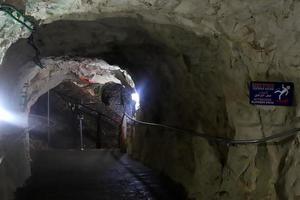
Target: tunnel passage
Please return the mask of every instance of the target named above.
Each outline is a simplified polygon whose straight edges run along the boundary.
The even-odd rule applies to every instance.
[[[140,22],[136,19],[126,18],[107,18],[94,21],[59,21],[41,26],[33,36],[34,42],[39,51],[39,56],[46,65],[52,60],[64,58],[70,59],[75,62],[98,58],[102,59],[113,65],[117,65],[131,74],[138,88],[141,98],[141,109],[137,116],[143,120],[176,125],[181,127],[223,136],[233,137],[233,132],[226,113],[225,98],[221,82],[226,80],[225,68],[229,66],[227,58],[227,47],[221,38],[209,36],[198,36],[191,32],[175,26]],[[193,195],[210,197],[216,195],[221,180],[222,168],[227,158],[227,147],[208,144],[207,141],[185,135],[178,135],[166,130],[140,127],[128,135],[128,144],[127,149],[129,154],[180,183]],[[14,86],[7,84],[15,80],[10,78],[19,72],[24,74],[32,68],[32,63],[28,66],[28,61],[36,60],[36,52],[28,45],[26,40],[20,40],[10,48],[4,60],[2,71],[4,77],[1,81],[10,86],[4,89],[7,91],[14,90]],[[31,92],[33,101],[29,101],[25,108],[30,108],[41,94],[45,93],[50,88],[40,91],[37,83],[36,90]],[[26,51],[16,59],[15,54]],[[58,81],[53,79],[52,86],[56,86]],[[203,164],[202,159],[208,160]],[[17,98],[19,94],[14,94]]]
[[[292,107],[256,106],[249,104],[249,81],[286,81],[293,82],[296,88],[300,85],[299,72],[300,61],[299,56],[299,1],[263,1],[167,0],[128,0],[124,1],[108,0],[83,0],[79,1],[65,0],[4,0],[26,10],[25,14],[33,16],[39,33],[35,33],[34,40],[43,54],[60,56],[67,54],[91,58],[99,56],[110,63],[118,63],[122,67],[128,68],[141,89],[142,111],[137,115],[139,119],[184,127],[214,135],[238,139],[263,138],[271,136],[283,129],[299,127],[299,93],[295,91],[295,103]],[[138,127],[135,132],[128,134],[128,152],[136,158],[184,185],[190,197],[196,199],[298,199],[300,195],[299,141],[297,137],[279,144],[245,145],[223,147],[186,135],[175,135],[173,131],[158,128]],[[27,39],[17,40],[29,37],[31,31],[15,20],[7,13],[1,12],[0,61],[6,53],[6,63],[0,67],[0,88],[6,85],[7,91],[0,95],[0,100],[7,100],[13,110],[19,110],[25,99],[20,97],[19,78],[28,73],[27,61],[34,60],[35,51],[31,48],[22,48],[27,45]],[[0,130],[0,199],[12,199],[12,194],[16,187],[21,186],[30,174],[28,151],[28,134],[21,128],[12,132],[12,127],[4,125]],[[16,17],[22,21],[28,18],[21,14]]]
[[[111,82],[103,85],[97,84],[91,84],[85,81],[79,80],[79,82],[71,81],[66,80],[56,87],[49,91],[49,111],[50,127],[48,132],[47,122],[48,114],[48,93],[41,96],[38,100],[31,108],[29,116],[32,120],[28,122],[35,127],[30,132],[31,146],[33,150],[50,148],[67,149],[79,149],[82,145],[84,149],[104,148],[109,149],[113,149],[120,148],[120,140],[121,128],[124,112],[126,106],[128,115],[134,113],[133,107],[135,103],[131,98],[132,91],[123,87],[122,85]],[[80,139],[80,116],[82,116],[82,142]],[[106,100],[101,100],[101,98]]]
[[[31,167],[32,175],[27,181],[25,186],[17,190],[15,200],[62,199],[97,199],[101,200],[122,199],[130,200],[167,199],[177,200],[185,199],[186,195],[182,187],[174,183],[165,177],[161,177],[158,173],[129,158],[126,154],[120,152],[124,147],[121,139],[127,139],[122,134],[124,119],[124,108],[127,114],[136,113],[135,104],[131,98],[133,90],[116,83],[109,82],[103,85],[90,83],[85,80],[66,80],[42,96],[38,100],[31,108],[29,116],[30,122],[34,127],[30,132],[31,156]],[[83,130],[83,141],[80,145],[78,125],[78,120],[82,120]],[[44,123],[47,118],[48,98],[49,101],[51,127]],[[102,129],[98,130],[100,124]],[[49,128],[50,132],[46,133]],[[104,103],[101,99],[105,99]]]
[[[155,24],[140,21],[130,18],[107,18],[96,21],[58,21],[41,27],[34,37],[42,55],[47,56],[66,54],[72,56],[82,55],[90,57],[100,57],[112,64],[117,64],[131,73],[141,92],[141,102],[143,109],[140,115],[145,120],[177,125],[181,127],[231,137],[234,133],[228,120],[226,112],[225,98],[221,82],[226,79],[226,69],[228,65],[228,48],[221,38],[215,37],[198,36],[191,32],[175,26]],[[154,147],[160,148],[166,146],[164,142],[170,140],[168,134],[158,134],[150,145],[151,141],[138,141],[134,152],[136,157],[150,159],[144,161],[161,169],[161,159],[150,150]],[[171,143],[183,140],[183,146],[192,146],[192,138],[171,139]],[[218,156],[222,163],[226,161],[226,151],[221,147],[220,153],[225,155]],[[193,149],[183,147],[191,157],[189,159],[193,160],[191,165],[195,165],[193,156]],[[167,147],[160,152],[168,152],[172,147]],[[185,166],[189,170],[193,170],[193,166]],[[185,159],[188,155],[182,155]],[[158,130],[147,130],[151,132]],[[142,135],[140,139],[146,138]],[[165,136],[165,140],[160,138]]]
[[[74,55],[99,56],[111,64],[117,64],[131,73],[140,90],[142,110],[140,116],[144,120],[176,125],[181,127],[229,137],[233,137],[233,132],[227,118],[225,100],[221,81],[227,77],[225,72],[227,65],[226,45],[222,43],[221,38],[198,36],[186,30],[173,26],[154,24],[142,22],[132,19],[109,18],[93,22],[60,21],[41,27],[35,38],[42,55],[56,55],[63,54]],[[141,128],[137,134],[129,137],[133,142],[129,146],[133,156],[142,160],[153,167],[163,171],[182,182],[184,178],[187,185],[191,181],[183,177],[192,177],[198,167],[210,171],[209,165],[200,167],[198,157],[199,146],[203,146],[201,141],[187,136],[169,135],[168,131],[162,130]],[[212,176],[205,174],[212,180],[219,176],[222,164],[226,161],[227,150],[222,147],[217,147],[210,151],[216,160],[211,162],[218,163]],[[192,181],[199,182],[196,178]],[[71,36],[70,32],[75,33]]]

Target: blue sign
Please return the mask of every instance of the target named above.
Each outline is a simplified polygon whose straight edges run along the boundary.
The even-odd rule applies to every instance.
[[[249,89],[250,95],[250,104],[257,105],[268,105],[287,106],[292,106],[293,102],[294,90],[294,84],[291,82],[251,82],[250,85]]]

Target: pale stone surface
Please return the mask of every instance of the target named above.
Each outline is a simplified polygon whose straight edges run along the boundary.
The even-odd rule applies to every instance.
[[[143,66],[143,71],[150,72],[164,80],[164,85],[160,85],[166,94],[161,96],[162,122],[179,123],[183,126],[196,128],[200,127],[203,131],[237,139],[263,137],[283,129],[295,126],[299,115],[299,105],[289,108],[255,107],[248,104],[248,84],[249,80],[293,81],[296,89],[300,83],[299,68],[300,64],[299,49],[299,25],[300,2],[279,0],[258,0],[252,1],[230,0],[223,1],[219,0],[202,1],[198,0],[176,0],[172,1],[160,0],[107,0],[78,1],[53,0],[49,1],[27,0],[26,13],[33,16],[43,24],[50,23],[57,20],[85,20],[90,21],[103,18],[114,17],[124,18],[129,17],[137,19],[141,27],[153,38],[161,42],[176,53],[163,57],[170,62],[155,66],[151,65]],[[298,168],[299,146],[297,138],[294,142],[288,141],[279,145],[230,147],[220,152],[219,147],[194,139],[177,138],[171,133],[149,137],[154,131],[145,131],[135,137],[133,154],[148,164],[161,170],[186,187],[191,197],[198,199],[299,199],[299,175]],[[1,24],[6,27],[1,32],[2,36],[0,57],[2,58],[10,45],[21,37],[28,37],[28,32],[6,17],[2,16]],[[102,37],[108,41],[99,44],[108,48],[107,42],[128,42],[128,34],[122,32],[114,35],[111,29],[109,34]],[[139,58],[147,61],[159,63],[152,56]],[[181,27],[184,31],[175,31],[170,25]],[[64,45],[72,50],[72,40]],[[56,41],[44,39],[48,46]],[[207,160],[213,166],[211,172],[206,164]],[[150,112],[156,110],[150,106],[146,111]],[[145,114],[145,120],[154,118]],[[137,53],[130,49],[125,50],[130,53]],[[300,98],[296,90],[296,102]],[[91,43],[83,48],[92,47]],[[157,102],[149,100],[149,104]],[[127,27],[125,21],[122,27]],[[173,86],[164,88],[168,84]]]
[[[21,25],[13,19],[7,14],[3,12],[0,12],[0,59],[0,63],[2,63],[3,58],[7,50],[11,45],[11,44],[15,42],[19,39],[22,38],[26,38],[30,36],[31,32],[25,27]]]
[[[5,80],[8,80],[14,77],[4,77],[4,75],[0,75],[2,79],[1,95],[6,96],[6,99],[12,98],[14,101],[7,105],[16,116],[20,116],[20,112],[28,113],[31,107],[37,100],[40,96],[56,86],[63,81],[67,79],[71,79],[78,80],[80,76],[85,76],[95,83],[104,83],[111,82],[120,83],[134,87],[133,79],[123,70],[116,66],[111,66],[102,60],[96,59],[82,59],[78,58],[74,60],[64,57],[58,57],[54,58],[45,58],[41,60],[42,64],[47,68],[42,69],[32,62],[22,65],[19,78],[14,80],[14,85],[9,86],[14,89],[4,93],[3,86],[7,87]],[[28,133],[24,133],[24,128],[17,126],[21,125],[16,123],[17,127],[9,125],[7,129],[1,123],[0,132],[0,156],[1,160],[0,165],[0,196],[3,200],[15,198],[13,193],[17,187],[21,187],[30,174],[30,168],[29,163],[30,159],[29,152],[29,143]],[[13,67],[6,71],[13,70]]]
[[[20,90],[27,82],[28,86],[27,93],[27,98],[25,104],[28,106],[26,110],[30,110],[30,108],[37,100],[41,96],[45,93],[58,85],[63,81],[68,79],[72,79],[77,80],[82,77],[86,78],[92,83],[104,84],[106,83],[113,82],[118,84],[129,85],[134,89],[134,83],[131,77],[127,73],[126,71],[122,70],[117,66],[113,66],[106,63],[105,61],[97,59],[77,58],[74,60],[69,58],[63,57],[57,57],[53,58],[45,58],[41,60],[42,65],[46,68],[42,69],[35,65],[35,63],[28,63],[28,65],[33,67],[28,67],[32,72],[27,72],[22,81],[18,82],[21,86]]]

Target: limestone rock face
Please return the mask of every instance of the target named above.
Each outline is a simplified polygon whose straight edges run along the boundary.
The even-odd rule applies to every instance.
[[[118,64],[132,73],[137,85],[143,85],[145,89],[142,99],[140,118],[179,126],[205,132],[209,134],[238,139],[259,138],[273,134],[282,130],[298,126],[299,109],[297,88],[300,84],[299,29],[300,2],[292,0],[256,0],[252,1],[232,0],[171,0],[53,0],[49,1],[26,0],[26,14],[33,16],[41,25],[36,34],[37,42],[43,56],[90,56],[102,58],[113,64]],[[162,171],[176,181],[184,185],[191,198],[200,199],[299,199],[300,176],[298,172],[299,156],[299,137],[276,144],[239,146],[230,147],[211,144],[204,140],[186,135],[177,135],[167,130],[139,128],[130,136],[131,154],[145,163]],[[294,107],[253,106],[248,103],[248,84],[250,80],[273,81],[290,81],[295,83],[295,103]],[[1,35],[0,42],[0,56],[1,60],[7,52],[8,47],[21,38],[30,36],[28,31],[0,12]],[[23,65],[16,63],[20,70]]]
[[[1,28],[0,37],[0,63],[2,63],[3,58],[5,54],[5,53],[10,46],[19,39],[22,38],[27,38],[30,36],[31,32],[25,27],[20,24],[10,17],[6,13],[2,12],[0,12],[0,30]]]

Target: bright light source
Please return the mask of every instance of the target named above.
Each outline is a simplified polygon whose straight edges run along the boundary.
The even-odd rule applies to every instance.
[[[24,113],[14,114],[8,111],[2,107],[0,105],[0,122],[3,121],[12,124],[17,125],[15,126],[26,127],[27,125],[27,118],[25,117],[26,115]]]
[[[0,159],[0,165],[1,165],[4,158],[4,156],[1,156]]]
[[[12,114],[4,109],[5,108],[0,107],[0,121],[3,121],[10,122],[14,121],[14,117],[13,114]]]
[[[135,108],[137,111],[140,107],[140,97],[138,93],[136,92],[134,93],[132,93],[131,96],[133,101],[135,101]]]

